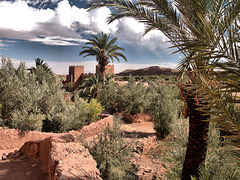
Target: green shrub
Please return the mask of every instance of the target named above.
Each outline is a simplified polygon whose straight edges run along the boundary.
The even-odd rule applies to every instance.
[[[113,83],[110,83],[104,86],[99,92],[99,96],[98,98],[105,108],[107,112],[113,113],[116,112],[123,112],[123,111],[128,114],[135,114],[143,112],[145,101],[146,89],[141,82],[136,85],[135,78],[130,76],[127,84],[120,86],[122,85],[117,85]]]
[[[94,122],[100,119],[99,114],[103,112],[104,110],[104,109],[100,102],[97,101],[97,99],[92,98],[88,104],[87,105],[88,112],[87,115],[87,122],[89,123]]]
[[[80,130],[83,126],[88,125],[92,122],[96,121],[100,119],[99,114],[102,113],[103,109],[102,105],[95,99],[91,99],[89,104],[84,99],[76,97],[74,98],[74,102],[65,102],[65,104],[60,108],[62,109],[56,109],[54,110],[55,114],[51,114],[44,122],[43,128],[44,127],[43,131],[59,132],[63,132],[73,130]]]
[[[188,140],[188,136],[189,128],[188,130],[189,124],[189,120],[184,118],[180,117],[180,119],[175,120],[172,125],[174,128],[173,127],[174,138],[172,142],[171,141],[172,147],[173,148],[168,148],[165,154],[166,157],[168,157],[172,158],[174,163],[170,170],[169,171],[168,175],[167,175],[169,179],[177,179],[181,176],[182,168],[185,158]]]
[[[119,89],[118,85],[112,81],[109,82],[109,83],[104,86],[103,87],[103,88],[99,90],[99,94],[98,99],[100,103],[104,106],[106,112],[111,113],[109,114],[114,114],[114,113],[119,111],[118,107],[121,102],[117,102]]]
[[[125,113],[132,115],[136,114],[141,113],[144,111],[146,100],[146,87],[144,87],[143,83],[139,82],[136,86],[135,78],[130,76],[129,79],[128,83],[123,87],[125,89],[124,96],[124,103],[126,106]]]
[[[38,112],[36,112],[30,113],[23,110],[16,110],[12,113],[12,117],[11,128],[13,128],[20,129],[24,131],[34,130],[41,131],[42,127],[42,122],[45,118],[46,117],[42,114]]]
[[[205,176],[212,180],[227,179],[225,180],[231,179],[236,180],[240,179],[240,171],[239,166],[234,158],[228,151],[232,149],[231,145],[227,145],[223,147],[219,143],[219,132],[216,128],[214,123],[210,123],[208,149],[206,157],[205,164],[199,167],[200,173],[204,178],[201,179],[206,179]],[[177,179],[181,176],[182,168],[184,161],[186,150],[188,139],[188,120],[181,119],[180,121],[175,121],[174,124],[175,127],[173,131],[174,131],[175,137],[173,141],[173,149],[168,149],[165,155],[174,159],[174,164],[168,174],[168,179]]]
[[[134,173],[136,169],[131,165],[133,164],[129,160],[133,158],[133,146],[132,146],[134,142],[128,142],[124,140],[123,136],[123,132],[120,131],[119,126],[115,122],[114,126],[111,128],[108,126],[105,130],[103,134],[101,134],[91,142],[89,144],[85,143],[84,144],[86,148],[88,148],[90,153],[96,161],[97,163],[97,167],[100,171],[101,177],[106,180],[111,180],[138,179],[132,174]]]
[[[218,129],[216,128],[214,123],[210,123],[209,138],[208,148],[207,153],[205,165],[208,172],[209,172],[211,179],[215,180],[222,179],[230,179],[231,175],[235,172],[235,176],[234,176],[233,180],[237,180],[240,179],[240,171],[239,164],[237,164],[236,159],[230,154],[230,150],[234,149],[233,148],[232,146],[227,144],[223,147],[222,147],[220,141],[219,143],[220,133]]]
[[[177,118],[179,105],[180,101],[176,99],[175,90],[175,86],[170,85],[154,84],[156,85],[150,84],[145,101],[147,102],[145,110],[145,113],[149,114],[153,119],[154,125],[154,129],[156,130],[158,137],[163,138],[164,138],[171,133],[172,129],[172,124]]]

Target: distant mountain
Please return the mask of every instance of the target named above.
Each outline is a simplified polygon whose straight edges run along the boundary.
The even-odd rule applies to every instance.
[[[165,68],[157,66],[153,66],[149,67],[135,70],[133,69],[128,69],[124,71],[117,74],[115,75],[122,76],[130,76],[128,75],[135,76],[146,76],[159,75],[163,74],[161,75],[176,75],[178,74],[178,70],[176,69],[169,68]]]

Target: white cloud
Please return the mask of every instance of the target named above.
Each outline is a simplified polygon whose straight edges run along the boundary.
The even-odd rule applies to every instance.
[[[41,36],[41,38],[30,39],[32,40],[30,41],[42,42],[44,44],[50,45],[67,46],[73,46],[81,44],[79,43],[87,42],[86,40],[82,39],[69,38],[65,38],[60,36]]]
[[[117,20],[110,24],[105,21],[111,13],[110,9],[105,7],[93,10],[89,12],[85,9],[74,6],[71,6],[68,0],[51,0],[51,2],[58,2],[58,6],[55,10],[47,9],[38,9],[28,6],[26,1],[21,0],[14,2],[8,2],[4,1],[0,2],[0,17],[6,17],[1,19],[0,28],[0,38],[5,38],[20,39],[32,41],[50,45],[56,45],[73,46],[81,44],[87,41],[82,36],[91,34],[95,34],[102,31],[106,33],[110,33],[114,36],[118,37],[119,41],[123,41],[133,47],[137,50],[141,51],[146,49],[156,54],[161,56],[160,48],[165,48],[169,46],[169,43],[164,43],[167,39],[164,34],[156,30],[152,31],[143,37],[145,25],[132,18],[124,18],[120,20]],[[34,3],[40,2],[39,0]],[[47,0],[43,1],[47,3]]]
[[[86,9],[80,8],[80,9],[75,6],[73,6],[71,7],[68,1],[69,0],[62,0],[58,5],[57,10],[56,8],[56,13],[59,19],[61,24],[68,27],[69,28],[71,27],[72,23],[77,22],[78,22],[83,25],[89,25],[90,23],[89,13],[88,13]]]
[[[34,28],[37,23],[50,21],[54,16],[54,11],[49,9],[43,10],[39,10],[29,7],[25,1],[20,0],[13,3],[4,1],[0,3],[0,9],[1,25],[1,29],[8,29],[18,31],[30,31]]]

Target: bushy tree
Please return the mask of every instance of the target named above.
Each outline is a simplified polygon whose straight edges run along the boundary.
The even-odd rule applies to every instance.
[[[97,115],[103,111],[102,107],[95,99],[89,104],[83,100],[78,98],[74,102],[70,102],[64,99],[65,92],[62,88],[62,85],[57,81],[53,81],[50,83],[46,82],[44,77],[40,83],[35,73],[29,73],[26,68],[25,63],[21,62],[18,68],[15,69],[10,59],[2,58],[2,65],[0,69],[0,106],[1,104],[0,113],[0,125],[23,130],[33,130],[57,132],[61,132],[71,130],[79,130],[85,125],[97,120],[100,117]]]
[[[142,113],[144,109],[145,100],[146,92],[146,88],[142,85],[144,84],[140,83],[136,84],[135,79],[134,77],[129,77],[129,82],[125,85],[118,85],[113,83],[105,84],[101,90],[99,92],[99,96],[98,98],[100,101],[105,107],[108,112],[126,112],[124,113],[129,114],[133,115],[138,113]]]
[[[154,129],[156,130],[158,137],[163,138],[164,138],[172,132],[172,126],[173,122],[177,119],[180,100],[176,99],[177,94],[176,90],[178,90],[176,86],[164,84],[156,83],[154,84],[150,84],[145,101],[146,101],[146,105],[145,113],[149,114],[152,118],[154,123]]]
[[[44,119],[44,115],[42,113],[39,108],[38,103],[42,96],[40,89],[41,89],[40,85],[35,81],[35,77],[33,74],[29,74],[26,70],[25,64],[22,61],[16,70],[13,66],[10,59],[7,60],[4,56],[2,59],[2,66],[0,70],[0,77],[1,81],[0,86],[1,91],[0,98],[0,103],[2,104],[1,113],[3,120],[3,125],[13,128],[18,128],[24,130],[30,130],[41,129],[41,123],[36,123],[34,124],[28,122],[30,117],[32,120],[34,116],[40,121]],[[29,118],[25,117],[29,115]]]

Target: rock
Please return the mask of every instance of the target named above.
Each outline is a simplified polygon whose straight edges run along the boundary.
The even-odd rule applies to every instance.
[[[2,155],[2,160],[7,160],[7,156],[4,152]]]
[[[20,149],[21,153],[30,158],[36,159],[40,161],[43,165],[43,169],[48,172],[49,176],[49,180],[65,179],[74,179],[76,178],[86,180],[90,179],[101,180],[99,171],[96,167],[97,165],[95,161],[92,157],[87,149],[80,143],[73,142],[69,142],[71,138],[69,140],[67,133],[65,138],[62,134],[62,136],[56,137],[49,137],[44,140],[40,141],[34,141],[26,142]],[[78,150],[81,149],[81,151]]]
[[[15,153],[12,152],[8,153],[7,158],[9,159],[13,159],[14,158],[14,154]]]
[[[14,158],[20,158],[22,154],[21,153],[20,151],[16,150],[14,152]]]

